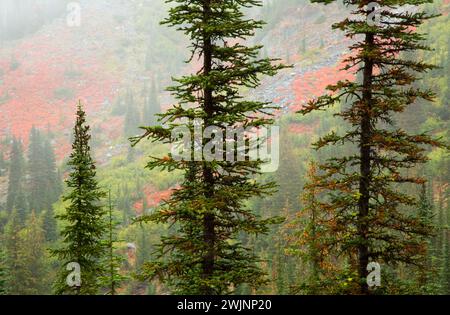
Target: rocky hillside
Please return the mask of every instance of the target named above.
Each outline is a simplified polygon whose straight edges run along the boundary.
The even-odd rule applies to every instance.
[[[67,152],[67,140],[73,120],[74,104],[81,99],[86,105],[90,116],[102,133],[114,138],[119,136],[121,118],[109,116],[110,108],[121,89],[153,74],[142,68],[142,43],[146,38],[136,31],[137,21],[133,19],[142,3],[129,1],[101,1],[82,1],[82,22],[80,27],[68,27],[64,15],[43,26],[39,31],[18,40],[4,42],[0,50],[0,137],[12,135],[26,139],[32,126],[49,129],[65,136],[58,140],[59,158]],[[331,7],[325,12],[321,6],[308,4],[292,8],[286,7],[282,19],[267,29],[260,40],[266,47],[266,53],[271,56],[277,56],[294,65],[292,69],[264,82],[263,86],[253,93],[257,98],[274,101],[286,111],[297,110],[302,102],[322,92],[326,85],[336,80],[339,70],[339,61],[346,44],[340,33],[330,31],[330,24],[341,17],[338,7]],[[162,5],[157,1],[150,1],[147,5]]]

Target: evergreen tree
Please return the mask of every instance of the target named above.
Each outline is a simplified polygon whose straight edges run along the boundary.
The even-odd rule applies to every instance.
[[[101,279],[102,284],[107,290],[107,295],[117,295],[120,287],[121,283],[128,278],[122,275],[121,275],[119,271],[124,259],[118,255],[114,253],[114,244],[117,242],[114,230],[116,229],[116,223],[113,218],[113,209],[111,197],[111,191],[109,191],[109,209],[108,213],[109,217],[108,227],[108,238],[106,246],[107,246],[107,254],[105,257],[105,275]]]
[[[7,295],[8,293],[7,287],[8,281],[8,276],[9,272],[7,268],[7,258],[6,253],[3,248],[4,247],[0,247],[0,295]]]
[[[45,187],[44,191],[45,199],[45,203],[46,209],[51,209],[53,204],[58,201],[63,190],[62,181],[58,170],[56,164],[56,160],[53,148],[50,141],[48,137],[43,140],[43,160],[44,158],[43,168],[45,176]]]
[[[125,114],[126,112],[126,106],[124,98],[122,95],[119,95],[112,109],[112,115],[115,115],[120,116]]]
[[[316,186],[319,179],[317,165],[315,162],[311,162],[307,172],[307,177],[308,181],[305,185],[301,198],[303,206],[293,221],[289,223],[293,230],[289,238],[289,245],[287,249],[287,254],[300,258],[305,271],[299,282],[291,288],[293,293],[319,294],[334,293],[332,288],[328,287],[327,282],[331,282],[335,279],[334,270],[332,262],[334,258],[332,257],[323,244],[326,244],[324,228],[328,219],[326,215],[324,217],[323,205],[319,200],[323,190]]]
[[[67,222],[61,233],[64,245],[61,249],[51,251],[53,255],[57,257],[62,266],[55,284],[55,293],[60,294],[92,295],[97,293],[100,285],[98,277],[103,273],[101,261],[105,253],[105,247],[102,239],[106,231],[105,212],[99,202],[105,193],[99,188],[96,178],[96,167],[91,155],[91,149],[89,143],[91,137],[89,133],[90,128],[86,124],[86,115],[80,103],[78,107],[76,123],[74,129],[74,141],[72,145],[72,151],[68,164],[72,169],[66,182],[71,191],[63,198],[70,203],[63,214],[56,217]],[[73,261],[81,266],[81,285],[77,287],[68,287],[66,279],[70,272],[66,270],[66,266]]]
[[[4,151],[0,150],[0,177],[4,176],[6,173],[6,165],[7,167],[6,163],[3,152]]]
[[[441,255],[443,264],[442,269],[442,277],[441,275],[443,291],[442,293],[447,295],[450,294],[450,244],[449,246],[450,240],[450,216],[448,212],[447,213],[447,220],[445,221],[444,234],[443,242],[442,253]]]
[[[44,162],[42,142],[42,136],[38,129],[33,127],[30,132],[28,154],[28,181],[27,185],[29,205],[30,209],[37,211],[39,213],[46,208],[46,196],[43,191],[47,186],[46,178],[47,174],[44,169]]]
[[[423,254],[426,261],[426,268],[419,270],[418,278],[417,280],[420,293],[421,292],[434,294],[439,293],[440,286],[437,269],[434,263],[433,257],[440,254],[433,245],[433,238],[426,239],[426,250]],[[418,203],[418,207],[419,217],[424,223],[424,224],[431,225],[433,224],[434,214],[434,208],[433,204],[430,199],[426,184],[424,183],[421,188],[420,195]]]
[[[49,138],[42,135],[40,131],[34,127],[33,127],[30,133],[30,141],[28,153],[28,183],[27,187],[29,199],[29,207],[39,213],[46,209],[50,209],[54,203],[58,200],[62,190],[61,180],[57,170],[55,156]]]
[[[441,236],[442,238],[442,249],[441,253],[442,265],[442,272],[441,281],[443,289],[442,294],[450,294],[450,206],[448,201],[450,200],[449,189],[447,188],[444,193],[443,197],[445,201],[446,207],[445,211],[445,215],[442,221],[440,222],[442,230]]]
[[[416,74],[431,70],[433,66],[420,61],[414,61],[401,57],[403,52],[428,49],[422,42],[425,37],[416,30],[425,20],[432,17],[418,9],[412,13],[402,10],[391,10],[404,5],[419,6],[429,0],[407,0],[395,2],[387,0],[376,1],[379,5],[389,7],[381,13],[383,17],[380,23],[369,23],[372,11],[367,8],[368,1],[356,0],[344,0],[345,5],[355,5],[358,17],[346,19],[333,27],[345,31],[347,37],[359,39],[351,47],[353,54],[344,61],[348,64],[344,69],[362,73],[362,82],[341,81],[327,88],[334,94],[325,95],[309,103],[301,112],[305,114],[315,110],[322,110],[346,99],[353,100],[337,115],[350,124],[348,129],[343,136],[333,132],[316,142],[316,148],[343,143],[354,144],[356,153],[330,159],[320,167],[322,174],[316,186],[329,191],[326,201],[327,215],[332,218],[328,222],[327,229],[330,236],[327,243],[329,250],[348,255],[349,275],[357,280],[354,286],[347,286],[351,292],[366,294],[370,292],[366,279],[369,273],[367,269],[369,262],[373,261],[383,265],[394,266],[401,263],[413,266],[423,264],[423,251],[431,231],[430,226],[424,223],[413,210],[417,204],[417,199],[397,188],[402,183],[422,184],[425,180],[406,171],[427,161],[424,145],[438,146],[442,145],[425,134],[410,135],[396,127],[392,116],[403,111],[418,99],[433,100],[433,92],[410,86],[416,81]],[[334,0],[312,0],[321,3],[328,4]]]
[[[319,247],[318,228],[318,223],[319,207],[317,197],[319,193],[314,185],[316,181],[317,169],[315,164],[311,163],[308,171],[309,187],[307,184],[302,198],[305,206],[303,212],[307,217],[307,223],[305,227],[304,235],[306,235],[307,241],[307,260],[310,264],[310,277],[308,282],[310,286],[308,292],[314,294],[316,294],[320,292],[317,287],[319,280],[319,274],[321,267],[321,263],[323,260]]]
[[[7,200],[6,207],[8,211],[17,210],[19,216],[19,220],[24,223],[26,218],[27,212],[27,202],[25,193],[24,189],[25,169],[25,160],[23,155],[23,151],[22,144],[20,140],[14,138],[12,142],[9,176],[8,187]]]
[[[433,219],[434,208],[427,191],[427,186],[424,182],[421,186],[420,197],[419,196],[418,206],[419,214],[421,219],[428,223],[431,223]]]
[[[57,230],[57,223],[53,209],[53,207],[48,208],[50,209],[44,211],[42,220],[43,222],[43,226],[45,233],[45,241],[48,242],[52,242],[56,241],[58,237]]]
[[[439,110],[439,115],[441,119],[446,121],[450,120],[450,114],[448,109],[450,106],[450,75],[447,74],[450,73],[450,40],[448,37],[447,39],[447,55],[444,62],[443,63],[441,68],[442,68],[444,73],[442,75],[446,74],[446,77],[447,81],[445,93],[443,93],[442,101],[442,105],[440,111]],[[448,127],[447,129],[447,136],[448,134]]]
[[[6,260],[6,268],[9,272],[6,287],[8,294],[15,295],[21,295],[24,291],[24,285],[26,280],[26,276],[23,269],[22,270],[23,264],[21,263],[20,256],[22,243],[21,241],[20,232],[23,227],[23,223],[20,218],[17,210],[13,210],[6,226],[4,240],[5,238]]]
[[[151,256],[150,249],[150,245],[148,241],[147,234],[148,233],[145,229],[143,224],[141,223],[139,227],[139,239],[137,240],[136,265],[137,269],[141,269],[144,265],[150,258]]]
[[[135,136],[138,132],[138,128],[140,123],[140,117],[139,112],[134,101],[134,99],[133,94],[131,90],[128,90],[126,97],[126,109],[124,125],[124,132],[127,137]]]
[[[125,223],[128,223],[128,219],[132,214],[132,201],[131,201],[129,188],[127,183],[125,183],[119,187],[118,198],[117,205],[118,209],[123,212],[123,220],[121,220]]]
[[[447,38],[447,57],[443,66],[446,71],[446,74],[450,73],[450,38]],[[450,77],[447,75],[447,81],[448,80],[450,80]],[[448,88],[448,85],[447,86]]]
[[[127,163],[131,163],[135,161],[135,157],[136,153],[135,151],[136,151],[134,147],[128,147],[126,159]]]
[[[46,261],[46,253],[44,233],[42,226],[42,222],[36,215],[35,211],[32,211],[26,223],[26,227],[19,233],[21,245],[18,253],[19,257],[20,269],[22,273],[21,276],[24,281],[21,285],[23,288],[21,294],[28,295],[36,295],[49,294],[50,283],[48,277],[48,271]]]
[[[221,294],[230,293],[240,286],[246,284],[255,289],[266,283],[265,273],[258,266],[258,258],[240,242],[239,235],[267,233],[271,223],[280,222],[274,218],[262,220],[245,206],[245,201],[252,197],[264,196],[274,191],[274,183],[260,183],[250,179],[260,171],[262,160],[252,161],[248,160],[233,162],[216,159],[212,161],[179,161],[170,155],[165,157],[152,159],[146,166],[151,169],[160,167],[171,170],[177,169],[184,171],[184,180],[179,189],[174,191],[166,206],[153,214],[142,217],[141,221],[177,224],[177,229],[162,239],[159,249],[160,259],[147,263],[144,267],[143,276],[150,279],[160,275],[176,293],[195,294]],[[274,122],[267,115],[271,108],[266,103],[241,99],[240,91],[243,87],[252,88],[258,87],[262,75],[275,75],[283,66],[273,65],[271,59],[257,59],[261,46],[249,47],[234,41],[238,38],[245,39],[253,35],[255,30],[262,26],[263,22],[250,19],[244,16],[243,9],[261,5],[261,1],[251,0],[233,1],[189,0],[170,0],[174,5],[169,12],[169,17],[163,23],[181,29],[192,41],[192,58],[198,57],[203,65],[198,73],[176,79],[177,85],[169,89],[180,103],[163,114],[160,121],[169,121],[168,127],[145,127],[145,135],[132,139],[134,144],[145,138],[170,142],[172,131],[178,127],[185,127],[194,134],[194,119],[202,119],[205,126],[261,128]],[[186,149],[204,148],[207,140],[191,145]],[[234,135],[223,142],[237,144]],[[216,148],[215,153],[226,152],[221,148]]]
[[[154,78],[152,81],[151,88],[149,94],[145,96],[144,112],[143,115],[144,120],[145,124],[151,126],[156,125],[157,122],[157,118],[156,114],[158,114],[161,112],[160,105],[158,98],[158,94],[156,86],[156,81]]]
[[[302,164],[302,160],[299,154],[295,150],[295,144],[291,136],[286,129],[280,134],[280,164],[275,174],[275,180],[278,185],[278,191],[270,200],[272,206],[264,208],[272,208],[272,213],[279,213],[285,206],[287,202],[289,206],[287,214],[291,215],[293,209],[298,210],[300,206],[298,195],[299,196],[303,182],[304,167]]]

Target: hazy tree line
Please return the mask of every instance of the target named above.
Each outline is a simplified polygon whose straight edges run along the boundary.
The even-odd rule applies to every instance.
[[[54,216],[53,205],[59,198],[62,191],[62,184],[59,172],[57,168],[50,135],[33,127],[30,133],[28,149],[24,153],[24,145],[19,139],[13,138],[9,141],[10,146],[1,146],[10,148],[8,162],[3,164],[3,168],[8,170],[8,187],[5,208],[2,212],[0,227],[2,234],[1,242],[2,246],[2,290],[9,294],[42,294],[50,292],[49,288],[51,284],[48,275],[50,268],[47,257],[47,245],[57,240],[57,223]],[[0,155],[4,155],[3,150]]]
[[[7,211],[18,210],[23,221],[32,210],[41,213],[52,208],[53,203],[57,201],[62,191],[62,185],[60,175],[56,165],[56,161],[52,145],[50,136],[33,127],[30,133],[27,153],[24,152],[24,146],[21,140],[14,138],[10,141],[9,161],[7,167],[9,168],[8,177],[8,190],[6,204],[5,206]]]
[[[134,136],[139,133],[139,127],[142,125],[152,125],[156,123],[157,118],[156,114],[160,114],[161,110],[158,94],[156,79],[154,77],[149,84],[145,84],[137,97],[134,91],[129,88],[124,93],[119,95],[112,109],[112,114],[124,116],[124,135],[128,137]],[[141,100],[139,103],[138,99]]]

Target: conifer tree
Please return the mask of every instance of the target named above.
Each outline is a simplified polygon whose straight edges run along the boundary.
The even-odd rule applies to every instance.
[[[137,269],[138,269],[142,268],[147,261],[148,261],[151,256],[150,249],[150,245],[148,241],[147,232],[144,226],[145,225],[141,223],[139,226],[138,238],[137,243],[136,264]]]
[[[126,97],[126,109],[124,125],[124,132],[126,136],[131,137],[129,136],[134,136],[138,133],[138,129],[140,122],[140,117],[139,112],[134,101],[134,97],[132,91],[128,90]]]
[[[421,186],[420,196],[419,197],[418,206],[419,214],[422,219],[428,223],[431,223],[433,219],[433,215],[434,209],[433,204],[430,199],[427,189],[427,186],[424,182]]]
[[[6,289],[9,295],[19,295],[23,293],[25,280],[26,281],[20,255],[22,243],[21,240],[20,233],[23,227],[23,223],[20,218],[17,210],[13,210],[10,215],[8,222],[5,228],[5,233],[4,240],[5,238],[6,261],[6,268],[9,273],[6,284]]]
[[[43,168],[45,176],[45,181],[46,181],[44,193],[45,195],[45,203],[46,209],[51,209],[53,204],[59,199],[63,189],[62,182],[56,163],[56,159],[53,147],[48,136],[43,140],[42,147],[43,145],[43,160],[44,158]]]
[[[14,138],[12,141],[10,160],[9,179],[8,184],[7,200],[6,207],[8,211],[13,211],[15,208],[17,211],[19,216],[19,220],[24,224],[27,214],[27,202],[24,188],[25,172],[25,160],[23,155],[23,151],[22,144],[20,140]]]
[[[7,287],[8,281],[8,276],[9,272],[7,266],[7,258],[6,253],[2,246],[1,248],[0,246],[0,295],[7,295],[8,293]]]
[[[126,112],[126,106],[124,98],[122,95],[119,95],[116,100],[112,109],[112,115],[116,115],[120,116],[125,114]]]
[[[122,213],[123,213],[123,220],[121,220],[125,223],[128,223],[128,219],[131,214],[132,210],[132,203],[130,197],[130,193],[129,188],[127,183],[125,183],[119,187],[118,196],[117,206]]]
[[[117,295],[120,287],[121,283],[128,278],[122,275],[121,275],[119,271],[124,259],[118,255],[114,251],[114,247],[117,242],[115,234],[115,231],[117,223],[114,221],[113,214],[113,207],[111,197],[111,192],[110,190],[108,196],[109,204],[108,213],[109,219],[107,228],[108,230],[108,237],[106,246],[107,248],[107,255],[105,255],[104,267],[105,273],[103,277],[101,277],[102,286],[106,288],[108,295]]]
[[[300,258],[303,266],[307,266],[302,277],[300,278],[298,283],[292,287],[292,292],[296,294],[300,293],[313,294],[327,294],[335,293],[334,288],[327,285],[328,282],[332,282],[335,278],[334,272],[335,270],[332,265],[333,258],[327,250],[325,245],[327,235],[323,232],[326,228],[328,219],[320,201],[322,190],[316,185],[319,179],[317,166],[316,162],[310,162],[307,174],[308,182],[304,185],[304,190],[301,196],[302,204],[301,210],[297,214],[295,219],[289,223],[293,232],[288,236],[289,244],[287,248],[287,254]]]
[[[321,267],[321,263],[323,260],[320,250],[318,224],[319,220],[318,216],[319,216],[320,207],[317,200],[319,192],[314,185],[316,181],[317,169],[315,164],[311,162],[308,172],[309,183],[305,187],[305,191],[302,197],[304,208],[302,212],[307,218],[304,233],[306,237],[307,252],[306,259],[309,262],[311,271],[309,277],[309,293],[316,294],[320,291],[317,287],[319,282],[319,274]]]
[[[72,151],[68,165],[72,168],[66,183],[71,191],[63,199],[69,203],[64,214],[56,217],[65,222],[66,226],[61,231],[64,247],[52,251],[62,265],[55,286],[55,293],[60,294],[93,295],[97,293],[100,285],[99,276],[103,273],[101,261],[105,253],[103,238],[106,231],[105,212],[100,203],[105,194],[99,187],[96,177],[96,167],[91,155],[89,127],[86,123],[86,115],[80,103],[78,107],[76,122],[74,129],[74,141],[72,145]],[[73,261],[81,266],[81,286],[75,287],[68,287],[66,279],[70,272],[66,270],[66,266]]]
[[[298,197],[301,189],[303,179],[304,169],[301,157],[294,149],[296,147],[291,135],[287,131],[287,127],[285,130],[280,133],[280,164],[275,174],[275,180],[278,186],[278,192],[270,199],[272,211],[279,213],[285,206],[287,201],[289,205],[288,213],[290,215],[293,209],[297,210],[300,206]]]
[[[62,191],[61,182],[56,165],[55,156],[48,136],[43,135],[39,130],[33,127],[30,133],[30,141],[28,153],[28,178],[27,189],[29,198],[29,207],[39,213],[46,209],[50,209],[54,203],[58,200]]]
[[[57,223],[53,209],[53,207],[48,208],[50,209],[44,211],[42,220],[43,222],[43,226],[45,233],[45,241],[47,242],[51,242],[56,241],[58,237],[57,230]]]
[[[37,217],[35,211],[32,211],[26,223],[26,227],[19,232],[21,245],[19,251],[19,261],[21,273],[21,277],[24,281],[21,285],[23,288],[21,294],[30,295],[49,294],[50,292],[49,288],[50,286],[48,275],[48,271],[46,263],[46,258],[45,237],[41,219]]]
[[[372,1],[358,0],[344,0],[344,5],[355,5],[354,17],[335,24],[333,28],[345,31],[347,37],[356,41],[350,48],[353,53],[346,60],[345,71],[354,70],[362,75],[362,82],[345,80],[328,87],[330,93],[308,103],[300,113],[306,114],[315,110],[322,110],[339,102],[350,100],[337,115],[348,123],[349,129],[342,135],[332,132],[319,140],[316,144],[317,149],[330,145],[353,144],[356,150],[347,155],[332,158],[320,166],[322,174],[317,186],[329,192],[324,206],[330,219],[327,227],[330,237],[327,244],[330,250],[347,255],[351,278],[357,278],[353,293],[370,294],[366,279],[369,273],[367,269],[369,262],[373,261],[385,266],[394,266],[401,263],[413,266],[423,264],[423,251],[432,228],[420,219],[416,210],[417,200],[399,188],[398,184],[422,184],[424,179],[406,171],[427,160],[425,147],[442,145],[426,134],[411,135],[395,126],[394,116],[404,110],[418,99],[433,100],[434,93],[411,85],[417,80],[417,74],[430,70],[434,67],[421,61],[408,60],[402,53],[428,49],[423,42],[425,36],[416,30],[426,20],[433,17],[421,11],[418,6],[429,0],[403,0],[399,1],[381,0],[374,1],[382,7],[380,22],[371,20],[372,12],[366,5]],[[329,4],[335,0],[311,0],[320,3]],[[410,5],[415,8],[413,12],[408,12],[404,5]]]
[[[446,224],[441,257],[443,262],[441,280],[442,278],[442,285],[443,291],[442,293],[447,295],[450,294],[450,244],[449,246],[450,240],[450,233],[449,229],[450,225],[450,220],[448,217],[447,220]],[[448,213],[447,216],[449,216]]]
[[[30,132],[28,154],[28,179],[27,186],[29,205],[30,209],[38,212],[39,214],[46,206],[46,196],[44,192],[48,184],[46,181],[47,174],[44,169],[44,162],[42,142],[42,136],[39,130],[33,127]]]
[[[2,150],[0,150],[0,177],[4,176],[6,172],[6,162],[4,156],[4,154]]]
[[[426,262],[426,267],[419,270],[417,282],[419,288],[419,292],[435,294],[439,292],[440,287],[439,278],[438,266],[435,266],[435,257],[439,256],[439,251],[436,251],[435,245],[433,241],[436,235],[426,240],[426,249],[423,254]],[[433,222],[434,218],[434,207],[428,192],[427,185],[424,183],[421,188],[418,204],[418,208],[419,218],[424,221],[425,224],[434,226]]]
[[[158,98],[158,94],[156,86],[156,81],[157,80],[153,79],[149,93],[145,98],[144,111],[143,117],[144,119],[144,123],[149,126],[156,125],[157,121],[157,117],[156,115],[160,113],[161,109],[160,108],[160,104]]]
[[[28,154],[28,183],[27,187],[29,198],[29,208],[39,213],[44,212],[42,217],[44,226],[46,241],[53,241],[57,239],[56,230],[56,219],[54,218],[53,205],[59,198],[62,191],[61,181],[56,166],[55,156],[48,136],[43,135],[39,130],[33,127],[30,133],[30,140]]]
[[[272,218],[262,220],[244,205],[245,201],[252,197],[261,197],[274,191],[274,183],[261,183],[250,179],[259,172],[262,161],[208,161],[177,160],[171,155],[152,159],[146,167],[172,170],[177,169],[184,172],[184,181],[162,208],[153,214],[142,217],[141,221],[151,221],[174,224],[177,228],[161,241],[158,251],[160,258],[144,265],[143,277],[151,279],[158,275],[177,293],[210,295],[230,293],[244,284],[254,289],[266,283],[265,275],[258,265],[259,259],[238,239],[241,234],[263,234],[268,232],[269,224],[280,221]],[[243,87],[254,88],[258,86],[262,75],[275,75],[283,66],[273,64],[271,59],[258,59],[261,46],[248,47],[243,44],[244,40],[254,35],[254,31],[262,26],[263,22],[250,19],[244,16],[243,9],[261,5],[262,1],[252,0],[230,1],[196,0],[169,0],[173,5],[169,12],[169,16],[163,23],[180,29],[190,38],[193,49],[191,59],[198,58],[203,66],[198,72],[175,80],[177,85],[169,88],[179,103],[161,115],[160,121],[167,122],[167,127],[146,127],[144,136],[132,139],[134,144],[146,138],[156,141],[171,142],[171,131],[178,127],[186,127],[193,135],[194,119],[203,119],[204,126],[231,127],[261,127],[269,125],[273,122],[269,115],[271,107],[266,103],[242,99],[240,92]],[[235,138],[230,136],[225,142],[236,144]],[[203,148],[208,140],[198,144]],[[191,153],[197,146],[191,143]]]

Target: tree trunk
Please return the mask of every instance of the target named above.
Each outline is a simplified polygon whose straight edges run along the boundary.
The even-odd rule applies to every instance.
[[[358,264],[360,288],[362,294],[368,294],[369,292],[366,280],[368,274],[367,270],[367,266],[369,262],[369,250],[367,242],[368,234],[368,220],[370,196],[371,158],[371,148],[370,143],[372,134],[371,108],[372,110],[372,89],[373,61],[367,57],[365,59],[363,74],[363,90],[362,97],[363,107],[361,111],[361,117],[360,154],[360,176],[359,189],[360,197],[358,205],[359,214],[358,217],[358,235],[363,241],[358,246]],[[373,47],[374,43],[374,38],[372,34],[366,34],[365,42],[368,47]]]
[[[208,211],[205,215],[203,221],[203,235],[206,248],[205,254],[203,259],[202,274],[202,278],[206,280],[211,278],[214,274],[215,252],[215,220],[214,213],[208,209]],[[212,42],[210,36],[205,31],[203,46],[203,74],[208,76],[212,68]],[[205,193],[205,198],[211,198],[214,193],[214,177],[211,169],[204,161],[203,172],[203,180],[207,189]],[[214,113],[213,108],[213,92],[211,88],[207,87],[203,89],[204,104],[203,104],[207,117],[205,123],[208,124]],[[205,0],[203,6],[205,25],[211,16],[211,0]],[[203,294],[208,295],[214,294],[213,289],[208,286],[205,286]]]

